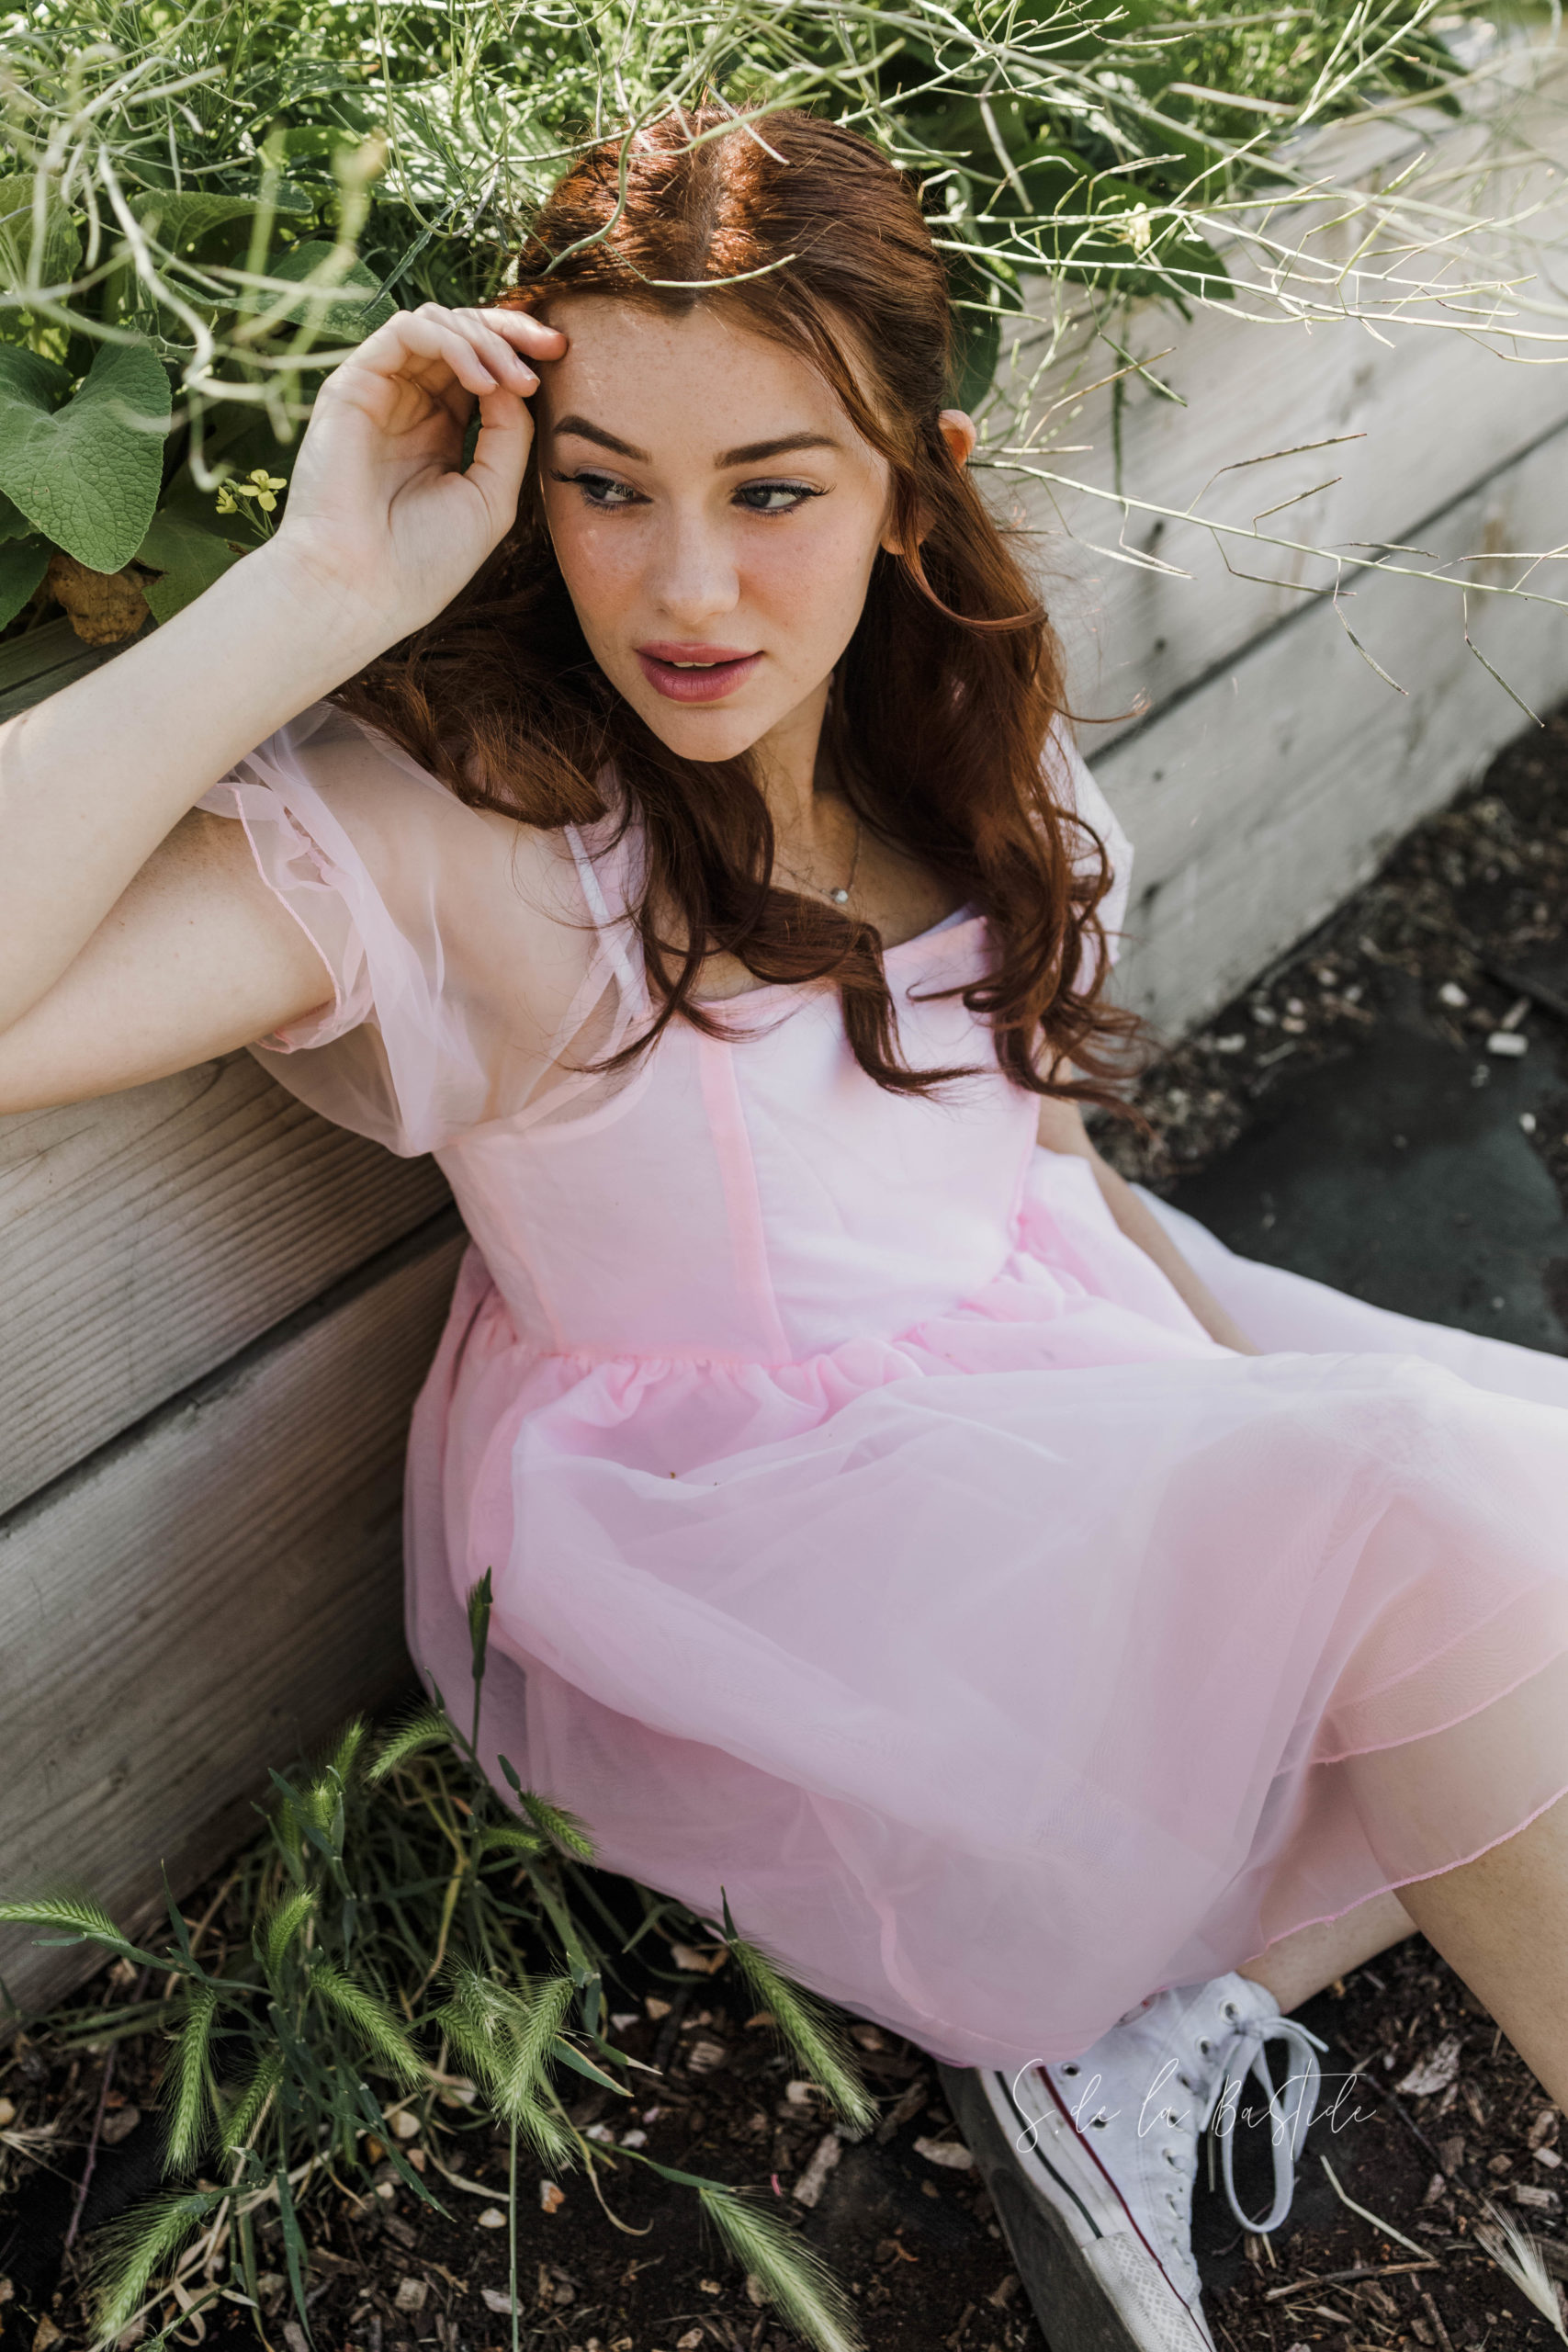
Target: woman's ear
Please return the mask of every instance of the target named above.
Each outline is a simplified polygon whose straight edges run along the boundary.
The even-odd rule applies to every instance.
[[[966,465],[977,442],[977,428],[972,417],[963,411],[949,408],[939,413],[938,427],[953,462],[960,469]],[[896,553],[898,549],[890,527],[884,533],[881,544],[886,551]],[[919,521],[917,537],[922,543],[930,526],[923,514]]]

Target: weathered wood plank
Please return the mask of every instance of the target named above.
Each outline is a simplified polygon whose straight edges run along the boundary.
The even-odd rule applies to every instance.
[[[94,670],[122,650],[121,646],[94,647],[78,639],[68,618],[34,628],[0,647],[0,721]]]
[[[0,1710],[6,1770],[0,1779],[0,1886],[30,1892],[69,1871],[128,1919],[156,1897],[160,1862],[181,1891],[196,1883],[250,1832],[250,1801],[265,1791],[267,1769],[323,1737],[354,1708],[380,1702],[408,1677],[400,1599],[400,1487],[408,1413],[439,1334],[460,1246],[446,1215],[323,1303],[173,1404],[0,1526]],[[82,1962],[9,1932],[0,1941],[0,1970],[23,2006],[53,1995]]]
[[[1142,306],[1126,332],[1127,345],[1187,405],[1178,407],[1136,376],[1122,387],[1120,487],[1131,495],[1179,510],[1197,500],[1214,517],[1247,527],[1260,512],[1314,491],[1258,527],[1317,546],[1420,540],[1424,523],[1568,421],[1568,364],[1538,364],[1551,346],[1520,345],[1520,361],[1454,330],[1457,315],[1426,304],[1438,324],[1267,323],[1241,314],[1258,306],[1243,291],[1234,308],[1198,309],[1188,322],[1158,305]],[[994,504],[1021,527],[1069,653],[1076,708],[1110,720],[1102,743],[1183,693],[1306,603],[1303,589],[1330,584],[1332,567],[1298,554],[1228,540],[1229,562],[1199,527],[998,474],[988,476]],[[1545,207],[1520,237],[1560,241],[1568,223],[1568,78],[1560,71],[1538,91],[1501,109],[1515,150],[1536,157],[1471,191],[1461,176],[1449,186],[1449,200],[1490,213]],[[1042,463],[1103,490],[1117,484],[1110,387],[1057,414],[1056,439],[1092,446]],[[1313,169],[1333,165],[1345,184],[1400,161],[1399,142],[1415,143],[1408,127],[1378,124],[1323,134],[1308,157]],[[1404,592],[1428,628],[1448,629],[1457,660],[1465,657],[1454,601],[1410,583]],[[1456,174],[1461,154],[1480,153],[1493,131],[1464,123],[1436,141],[1440,171]],[[1192,578],[1168,577],[1097,551],[1091,541],[1189,569]],[[1047,377],[1031,416],[1067,391],[1067,368]],[[1546,545],[1525,513],[1515,538],[1491,542],[1532,549]],[[1484,275],[1486,238],[1463,245],[1463,272]],[[1077,379],[1086,383],[1117,365],[1101,344]],[[1259,466],[1242,462],[1329,438],[1338,443]],[[1036,307],[1049,308],[1049,293],[1034,287]]]
[[[114,1097],[0,1120],[0,1511],[9,1508],[438,1210],[449,1195],[432,1160],[403,1160],[316,1117],[241,1053]]]
[[[1482,771],[1493,753],[1529,722],[1439,619],[1448,591],[1412,594],[1398,580],[1371,579],[1352,608],[1357,635],[1407,694],[1393,693],[1348,646],[1332,605],[1322,600],[1245,650],[1223,673],[1102,752],[1086,730],[1084,752],[1135,846],[1134,893],[1121,983],[1128,998],[1170,1035],[1202,1020],[1367,877],[1400,834]],[[1568,543],[1568,426],[1434,523],[1426,542],[1444,556],[1476,546]],[[1568,695],[1568,616],[1550,605],[1519,603],[1473,609],[1471,623],[1477,642],[1538,712]]]

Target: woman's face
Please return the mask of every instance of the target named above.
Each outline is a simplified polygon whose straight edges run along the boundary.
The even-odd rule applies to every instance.
[[[858,434],[831,390],[807,360],[728,322],[710,305],[676,318],[601,296],[552,300],[547,315],[569,338],[565,356],[543,368],[535,407],[543,494],[555,550],[585,638],[599,666],[660,739],[682,757],[717,761],[808,727],[814,743],[830,676],[859,620],[877,549],[890,546],[890,468]]]

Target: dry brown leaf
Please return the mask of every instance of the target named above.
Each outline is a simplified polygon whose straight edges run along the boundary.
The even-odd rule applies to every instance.
[[[139,575],[130,568],[111,575],[94,571],[60,549],[51,559],[46,576],[47,592],[65,609],[77,638],[96,646],[118,643],[134,635],[150,615]]]
[[[705,1951],[677,1941],[671,1946],[671,1956],[677,1967],[685,1971],[713,1973],[723,1965],[728,1955],[728,1947],[722,1945],[711,1951]]]
[[[1411,2068],[1393,2087],[1400,2096],[1430,2096],[1447,2089],[1456,2081],[1460,2071],[1461,2041],[1458,2035],[1450,2035],[1444,2038],[1436,2050]]]

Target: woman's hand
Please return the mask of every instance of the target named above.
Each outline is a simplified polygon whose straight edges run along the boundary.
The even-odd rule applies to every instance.
[[[397,314],[365,340],[322,383],[302,443],[273,551],[291,561],[308,582],[360,608],[368,634],[389,645],[436,616],[468,580],[512,525],[534,430],[525,398],[538,388],[536,363],[562,356],[566,336],[522,311],[448,308],[431,303]],[[477,398],[480,425],[472,462],[460,471],[462,444]]]
[[[53,1061],[72,1086],[103,1090],[203,1056],[276,1027],[332,986],[316,951],[290,936],[276,902],[220,837],[239,831],[220,819],[192,820],[137,891],[132,887],[209,786],[273,731],[446,607],[512,524],[533,429],[524,398],[537,386],[533,361],[561,356],[565,336],[524,314],[429,307],[389,320],[323,385],[299,453],[283,524],[275,536],[141,643],[0,728],[0,1102],[17,1108],[46,1099]],[[62,1023],[96,1033],[100,1044],[79,1066],[63,1053]],[[477,397],[482,420],[473,463],[460,471],[463,437]],[[194,921],[209,944],[217,910],[216,965],[195,952]],[[51,994],[96,937],[98,946],[51,1005]]]

